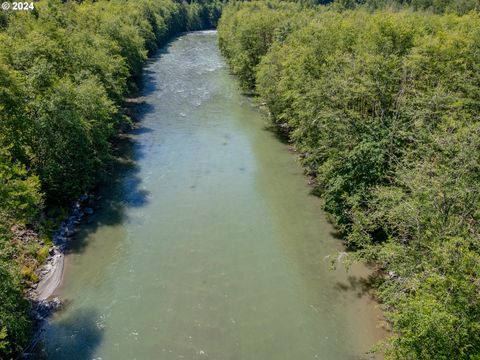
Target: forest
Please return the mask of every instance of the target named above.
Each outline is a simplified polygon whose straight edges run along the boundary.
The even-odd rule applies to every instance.
[[[70,202],[93,187],[108,171],[112,153],[112,139],[120,128],[129,126],[130,120],[121,109],[124,96],[135,93],[141,81],[142,67],[146,59],[178,32],[215,27],[222,5],[211,1],[190,3],[167,0],[127,0],[71,2],[50,0],[36,2],[33,12],[0,12],[0,305],[0,359],[15,358],[27,343],[32,330],[31,305],[25,298],[25,290],[38,280],[36,270],[45,260],[52,244],[51,235],[65,215]]]
[[[324,208],[344,238],[348,249],[347,261],[361,261],[371,264],[376,271],[370,282],[393,330],[392,335],[381,347],[387,359],[480,359],[480,28],[479,3],[475,1],[370,1],[360,2],[340,0],[324,6],[309,3],[261,1],[231,3],[224,8],[218,27],[220,48],[245,92],[256,94],[264,104],[275,127],[298,151],[307,174],[314,179],[314,192],[323,199]]]
[[[123,108],[125,97],[135,94],[142,84],[142,69],[148,57],[179,32],[217,27],[218,17],[219,46],[245,93],[255,94],[266,107],[273,126],[301,153],[301,161],[336,228],[342,234],[348,249],[347,262],[360,261],[370,264],[376,271],[370,281],[393,332],[379,348],[388,359],[480,359],[480,20],[478,0],[385,0],[287,1],[267,0],[224,4],[218,1],[186,2],[171,0],[118,0],[78,1],[40,0],[30,12],[0,12],[0,358],[15,358],[27,344],[32,332],[31,303],[25,296],[27,289],[39,280],[36,272],[48,256],[53,232],[66,214],[70,203],[93,187],[110,171],[113,141],[119,130],[132,125]]]

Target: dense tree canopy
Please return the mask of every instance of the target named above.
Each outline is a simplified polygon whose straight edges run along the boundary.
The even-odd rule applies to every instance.
[[[225,8],[219,28],[219,45],[244,90],[257,92],[265,101],[273,121],[302,153],[302,161],[309,174],[315,177],[316,189],[353,252],[352,257],[377,264],[381,277],[376,290],[395,332],[387,347],[387,357],[394,359],[480,359],[480,22],[478,0],[349,0],[321,1],[309,0],[285,2],[272,1],[233,2]],[[137,90],[145,60],[177,32],[215,26],[221,7],[216,1],[129,0],[70,1],[40,0],[32,12],[0,12],[0,230],[0,358],[11,358],[25,345],[30,331],[29,304],[24,299],[25,286],[36,279],[35,270],[48,254],[48,240],[18,234],[43,228],[45,206],[63,206],[93,185],[109,163],[112,137],[125,119],[121,109],[123,96]]]
[[[337,3],[313,9],[290,4],[263,1],[228,5],[224,11],[219,26],[220,47],[246,90],[255,90],[266,103],[272,120],[279,128],[287,132],[291,141],[302,153],[302,161],[310,175],[316,178],[316,190],[324,200],[325,208],[343,233],[354,258],[374,263],[382,276],[376,290],[395,332],[387,345],[387,357],[394,359],[480,359],[480,21],[480,16],[475,12],[462,16],[398,10],[372,10],[370,4],[351,11]],[[455,3],[446,1],[444,10],[435,1],[435,12],[441,12]],[[429,8],[416,1],[415,8]]]
[[[23,298],[24,287],[28,282],[36,280],[35,270],[48,253],[48,245],[34,237],[17,237],[27,230],[38,230],[42,228],[41,215],[44,204],[51,206],[63,206],[82,193],[91,188],[110,160],[110,140],[125,117],[121,111],[121,102],[125,93],[135,91],[141,79],[142,67],[148,55],[152,54],[174,34],[181,31],[208,28],[216,25],[221,4],[213,1],[182,3],[169,0],[121,0],[85,2],[50,0],[35,2],[35,10],[28,12],[0,12],[0,305],[0,358],[10,358],[24,346],[30,330],[28,303]]]

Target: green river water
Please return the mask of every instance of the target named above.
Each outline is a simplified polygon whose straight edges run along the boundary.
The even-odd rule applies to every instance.
[[[267,121],[240,91],[218,50],[216,31],[187,33],[177,38],[149,62],[145,70],[144,104],[139,106],[140,127],[129,136],[131,162],[119,160],[118,173],[104,189],[100,207],[75,237],[67,258],[63,284],[56,293],[67,302],[66,308],[54,316],[43,332],[43,353],[47,359],[140,359],[296,360],[309,359],[342,360],[371,358],[364,353],[383,335],[377,327],[379,316],[374,304],[362,291],[359,278],[367,272],[361,267],[331,271],[326,256],[342,248],[321,210],[320,200],[313,196],[296,157],[266,127]]]

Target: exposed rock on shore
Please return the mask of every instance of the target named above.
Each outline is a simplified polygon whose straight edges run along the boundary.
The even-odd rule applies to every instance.
[[[70,210],[68,218],[62,222],[59,229],[53,234],[53,247],[49,249],[49,255],[43,266],[39,269],[38,274],[40,281],[31,288],[29,292],[30,298],[37,304],[41,304],[40,307],[34,305],[35,317],[46,315],[50,315],[51,311],[47,314],[44,310],[47,308],[57,310],[59,298],[48,300],[53,294],[55,290],[61,283],[63,275],[64,261],[64,254],[68,239],[77,231],[77,226],[86,214],[90,215],[94,213],[92,207],[93,197],[86,194],[84,194],[73,204]]]

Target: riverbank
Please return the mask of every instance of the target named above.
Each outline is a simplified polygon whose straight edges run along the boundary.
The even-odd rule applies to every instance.
[[[100,206],[98,202],[102,200],[101,189],[107,185],[109,181],[105,179],[101,179],[101,181],[95,185],[95,190],[81,196],[71,205],[68,211],[68,215],[60,224],[52,236],[52,245],[49,249],[49,255],[44,263],[36,272],[39,280],[33,284],[28,291],[28,298],[35,303],[40,303],[48,307],[49,301],[62,282],[65,262],[65,254],[68,250],[72,238],[77,234],[80,227],[92,221],[92,216]],[[124,143],[129,141],[128,134],[135,131],[139,126],[136,108],[144,103],[144,98],[140,96],[126,98],[122,107],[124,115],[128,117],[129,121],[124,123],[118,130],[118,134],[111,141],[112,147],[114,148],[111,163],[107,166],[113,170],[112,176],[118,176],[117,171],[112,169],[117,168],[120,162],[130,161],[132,160],[123,158],[128,155],[131,145]],[[58,304],[59,298],[54,298],[52,304]],[[55,309],[59,306],[53,306]]]
[[[53,245],[49,250],[49,256],[43,265],[37,272],[39,280],[29,291],[29,297],[36,302],[43,302],[51,297],[61,282],[63,277],[64,261],[64,254],[67,247],[69,239],[74,235],[85,216],[94,214],[94,195],[85,195],[81,196],[78,200],[74,202],[70,209],[68,217],[61,224],[58,230],[54,233],[52,241]]]
[[[152,54],[175,34],[186,30],[214,26],[222,5],[211,0],[203,3],[181,4],[172,1],[158,2],[146,0],[127,4],[107,2],[55,4],[40,1],[35,3],[35,15],[14,13],[3,16],[0,36],[4,45],[0,58],[0,70],[2,99],[0,129],[0,177],[4,180],[1,191],[4,198],[0,206],[0,300],[3,305],[0,315],[0,357],[10,358],[23,349],[28,339],[31,327],[30,308],[26,295],[38,302],[45,302],[62,280],[63,254],[64,241],[81,217],[79,208],[75,208],[55,235],[54,244],[47,238],[71,200],[93,188],[100,178],[108,176],[112,137],[127,119],[121,108],[124,95],[135,91],[148,53]],[[30,293],[28,286],[35,287]],[[26,237],[20,234],[33,233]],[[50,64],[48,69],[42,64]],[[19,33],[18,28],[26,29]]]
[[[479,225],[477,213],[480,207],[479,158],[470,157],[480,149],[478,114],[479,54],[477,47],[480,18],[474,2],[445,1],[441,4],[426,2],[409,6],[398,0],[384,6],[377,1],[366,1],[361,4],[335,1],[328,5],[303,6],[299,3],[254,1],[227,5],[219,22],[219,44],[241,86],[250,92],[255,91],[267,105],[272,123],[288,133],[288,140],[300,151],[305,172],[314,178],[315,192],[323,199],[323,206],[350,249],[348,258],[376,264],[379,276],[374,284],[386,315],[394,331],[385,344],[387,359],[468,359],[480,354],[478,280],[480,276]],[[437,14],[414,10],[428,7]]]
[[[92,191],[79,197],[69,208],[68,215],[60,224],[52,236],[52,244],[49,248],[49,254],[42,266],[37,269],[36,273],[38,281],[31,284],[27,291],[27,297],[32,305],[31,317],[33,321],[33,335],[29,344],[23,351],[21,357],[27,359],[40,356],[39,347],[47,323],[55,313],[68,304],[68,300],[61,296],[59,292],[64,280],[64,273],[66,269],[68,253],[72,251],[72,246],[75,247],[75,237],[79,236],[81,229],[94,223],[94,219],[96,212],[104,207],[108,208],[103,202],[103,198],[108,192],[104,192],[115,183],[115,178],[120,177],[133,164],[132,153],[132,146],[130,135],[142,126],[139,121],[138,108],[145,103],[145,99],[141,96],[125,98],[122,108],[123,113],[129,120],[123,123],[115,137],[111,140],[112,148],[112,159],[108,166],[110,170],[110,178],[102,178]]]
[[[374,308],[368,304],[368,297],[356,291],[352,286],[360,272],[330,271],[328,261],[321,261],[339,245],[319,208],[319,200],[309,194],[309,189],[297,160],[272,133],[264,129],[264,120],[249,99],[242,96],[218,51],[215,32],[198,32],[179,37],[150,61],[145,69],[144,102],[138,109],[139,127],[130,134],[132,160],[106,190],[102,203],[91,224],[85,224],[75,238],[66,265],[65,279],[58,294],[69,301],[67,306],[49,321],[43,334],[43,352],[49,360],[62,359],[73,353],[79,358],[154,358],[161,354],[163,360],[196,357],[224,358],[228,357],[277,359],[312,358],[317,354],[340,360],[359,358],[377,341]]]

